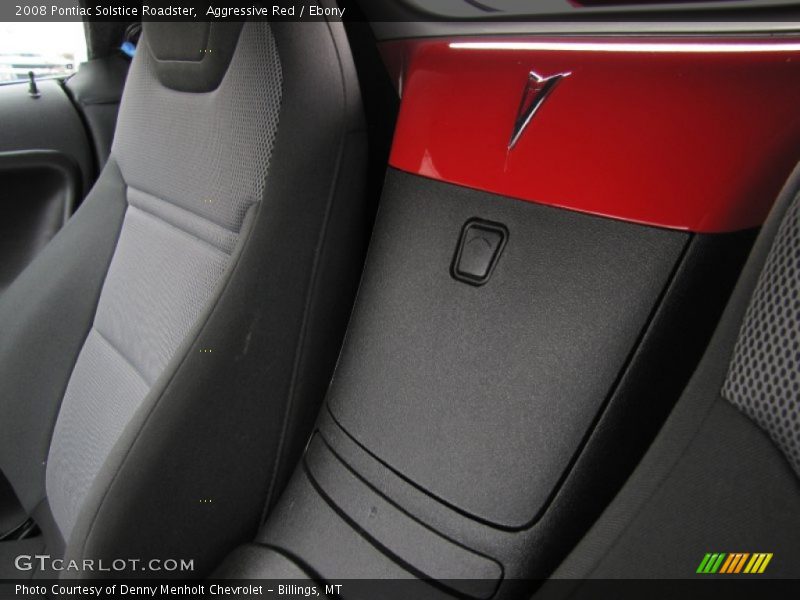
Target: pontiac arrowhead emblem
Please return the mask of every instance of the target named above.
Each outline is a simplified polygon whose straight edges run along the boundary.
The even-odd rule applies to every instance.
[[[525,130],[535,114],[560,81],[571,74],[570,72],[561,73],[546,77],[542,77],[534,71],[530,71],[516,117],[508,146],[509,150],[513,148]]]

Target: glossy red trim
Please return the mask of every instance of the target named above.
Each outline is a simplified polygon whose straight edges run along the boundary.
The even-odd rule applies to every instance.
[[[386,42],[382,48],[387,64],[396,77],[403,96],[390,161],[392,167],[434,179],[521,199],[650,225],[700,232],[728,232],[760,225],[783,184],[800,157],[800,39],[759,40],[751,38],[702,40],[653,38],[495,39],[441,40]],[[532,69],[543,76],[571,72],[545,100],[512,150],[507,147],[528,74]]]

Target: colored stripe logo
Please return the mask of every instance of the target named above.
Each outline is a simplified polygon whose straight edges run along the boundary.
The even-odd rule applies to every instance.
[[[706,553],[695,573],[702,574],[759,574],[764,573],[773,556],[773,553]]]

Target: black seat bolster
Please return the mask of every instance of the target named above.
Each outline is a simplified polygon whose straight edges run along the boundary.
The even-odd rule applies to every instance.
[[[609,577],[648,578],[692,577],[705,551],[772,552],[781,559],[770,564],[770,576],[797,576],[800,557],[796,541],[800,538],[800,484],[784,455],[761,429],[720,395],[745,313],[782,220],[800,192],[800,166],[792,174],[761,231],[712,340],[698,369],[648,452],[610,506],[552,576],[558,579],[605,578]],[[653,560],[653,545],[657,546],[660,560]],[[546,585],[540,593],[552,592],[554,587]]]
[[[65,81],[64,86],[83,117],[93,146],[98,170],[102,169],[109,157],[126,76],[130,62],[118,54],[91,60],[81,65],[77,73]]]
[[[116,164],[112,160],[78,211],[0,298],[0,321],[3,333],[0,337],[0,363],[3,375],[0,379],[0,422],[7,424],[0,439],[0,469],[8,479],[27,514],[31,515],[45,500],[45,469],[51,436],[62,398],[80,349],[91,326],[103,282],[115,248],[127,205],[124,184]]]

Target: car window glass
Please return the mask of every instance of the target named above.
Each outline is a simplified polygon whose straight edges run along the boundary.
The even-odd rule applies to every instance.
[[[64,77],[72,74],[77,68],[79,64],[87,59],[86,43],[83,22],[0,22],[0,85],[18,82],[27,80],[31,71],[37,79],[43,78]]]

